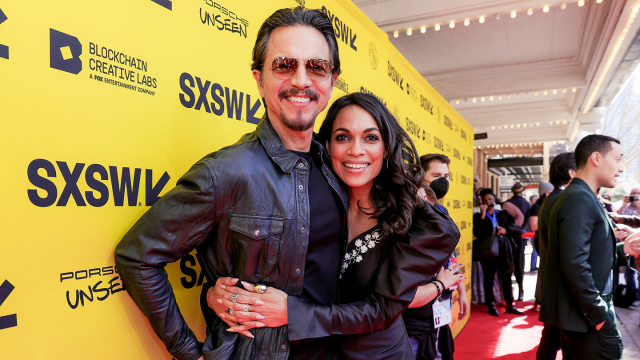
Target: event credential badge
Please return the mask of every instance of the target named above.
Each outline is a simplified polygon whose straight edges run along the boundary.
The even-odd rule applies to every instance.
[[[434,326],[436,329],[442,326],[447,325],[452,322],[451,307],[451,298],[443,302],[436,300],[433,305]]]

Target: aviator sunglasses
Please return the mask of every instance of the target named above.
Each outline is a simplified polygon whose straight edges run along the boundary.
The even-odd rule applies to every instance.
[[[328,79],[332,72],[333,66],[328,60],[320,59],[307,59],[304,63],[307,76],[315,81],[323,81]],[[299,60],[292,57],[277,57],[273,60],[271,69],[275,77],[286,80],[291,78],[297,72],[299,65]]]

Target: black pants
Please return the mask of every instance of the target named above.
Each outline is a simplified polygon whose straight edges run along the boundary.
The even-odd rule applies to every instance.
[[[536,360],[555,360],[557,356],[557,352],[561,349],[561,343],[562,335],[560,331],[557,327],[551,325],[545,324],[543,329],[541,338],[539,346],[537,352],[536,356]]]
[[[623,344],[617,326],[614,311],[610,310],[609,317],[599,331],[592,327],[585,333],[563,330],[561,330],[562,336],[562,348],[564,360],[581,360],[585,359],[594,360],[618,360],[622,358]],[[613,308],[612,301],[608,301],[612,310]]]
[[[506,253],[504,248],[501,244],[500,249],[499,256],[497,257],[479,260],[483,270],[484,282],[485,300],[487,304],[495,302],[495,298],[493,294],[493,284],[496,271],[497,271],[502,283],[502,289],[504,298],[507,306],[513,305],[513,293],[511,281],[511,274],[507,270],[507,266]]]
[[[523,238],[519,235],[513,236],[513,240],[517,247],[513,249],[514,263],[514,273],[519,290],[523,290],[524,266],[525,261],[524,256],[524,247],[525,249]]]

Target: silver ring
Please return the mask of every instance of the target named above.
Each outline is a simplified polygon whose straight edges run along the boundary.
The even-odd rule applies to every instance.
[[[249,309],[250,305],[248,304],[242,304],[243,308],[243,311],[247,312]]]
[[[267,286],[263,284],[256,284],[254,288],[257,293],[262,294],[266,293],[267,289]]]
[[[231,300],[233,303],[237,303],[237,298],[239,295],[238,293],[234,293],[231,298]]]
[[[229,308],[228,311],[229,314],[232,315],[233,315],[234,310],[231,308]]]

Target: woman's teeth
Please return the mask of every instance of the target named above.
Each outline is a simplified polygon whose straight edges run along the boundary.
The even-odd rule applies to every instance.
[[[344,163],[343,165],[349,168],[356,169],[358,169],[363,168],[368,166],[368,164],[354,164]]]

